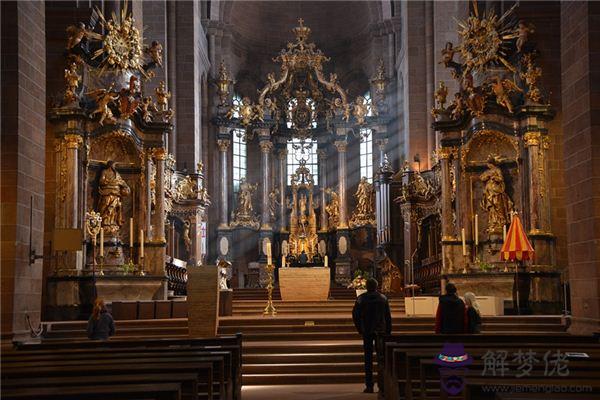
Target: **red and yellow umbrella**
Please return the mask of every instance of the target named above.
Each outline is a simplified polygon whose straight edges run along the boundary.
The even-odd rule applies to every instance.
[[[533,259],[535,251],[525,233],[520,219],[516,213],[514,213],[512,219],[511,224],[504,243],[501,249],[501,258],[505,261],[513,261],[517,260],[520,261]]]

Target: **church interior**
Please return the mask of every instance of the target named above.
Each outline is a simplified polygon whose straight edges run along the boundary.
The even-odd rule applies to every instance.
[[[600,133],[594,110],[600,110],[600,28],[600,2],[479,0],[352,1],[94,0],[52,1],[1,1],[2,108],[1,113],[1,279],[2,399],[372,399],[532,399],[600,399]],[[352,317],[373,278],[391,313],[391,332],[377,332],[375,350]],[[480,333],[438,333],[442,300],[454,286],[466,313],[472,296],[481,319]],[[97,311],[114,317],[114,335],[105,341],[88,339]],[[363,393],[367,355],[373,359],[374,382],[369,380]]]

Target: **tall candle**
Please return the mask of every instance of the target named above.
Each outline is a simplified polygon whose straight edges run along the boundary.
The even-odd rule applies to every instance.
[[[324,267],[328,267],[328,257],[326,254],[324,257]]]
[[[462,250],[463,256],[465,256],[467,255],[466,246],[465,229],[463,227],[461,232],[462,242]]]
[[[266,250],[267,260],[267,264],[270,265],[272,264],[271,244],[270,241],[266,243]]]
[[[282,255],[282,257],[281,266],[284,267],[286,266],[286,260],[285,255]]]
[[[129,234],[130,242],[130,247],[133,247],[134,237],[133,222],[133,218],[131,218],[129,219],[130,235]]]
[[[475,214],[475,245],[478,246],[478,214]]]
[[[140,229],[140,257],[144,258],[144,233],[143,229]]]
[[[100,256],[103,257],[104,255],[104,228],[101,228],[100,233]]]
[[[506,239],[507,232],[506,228],[506,225],[503,225],[503,240],[505,243]]]

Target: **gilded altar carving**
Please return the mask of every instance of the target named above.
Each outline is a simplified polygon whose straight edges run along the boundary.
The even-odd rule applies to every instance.
[[[64,99],[65,103],[68,104],[74,102],[78,99],[77,89],[78,89],[81,78],[77,71],[78,69],[78,64],[73,61],[69,65],[64,71],[64,76],[66,88],[65,90]]]
[[[254,213],[254,210],[252,202],[252,198],[258,188],[258,184],[250,184],[243,178],[240,183],[237,199],[237,205],[235,210],[232,214],[232,218],[231,227],[245,227],[258,230],[260,225],[257,217]]]
[[[300,165],[291,178],[291,187],[292,197],[289,205],[291,210],[290,217],[290,234],[289,238],[290,254],[297,257],[304,252],[310,260],[318,251],[318,241],[316,215],[314,208],[313,190],[314,186],[313,176],[302,160]]]
[[[231,141],[228,139],[218,139],[217,142],[218,147],[220,152],[226,152],[228,149]]]
[[[98,205],[98,211],[102,217],[102,226],[108,234],[116,235],[119,231],[124,222],[122,211],[122,198],[128,196],[131,192],[129,187],[115,168],[115,162],[112,160],[108,160],[105,169],[101,172],[98,187],[99,198]]]
[[[190,234],[190,221],[186,220],[184,223],[182,235],[183,242],[187,252],[189,253],[191,252],[192,242]]]
[[[502,233],[504,225],[510,224],[510,214],[513,210],[513,203],[506,192],[506,188],[502,170],[498,167],[500,160],[496,157],[490,155],[487,164],[487,170],[480,175],[480,179],[484,185],[483,198],[481,202],[481,208],[487,211],[488,221],[488,226],[487,231],[491,234],[495,234]]]
[[[354,195],[357,203],[356,207],[349,222],[350,227],[371,226],[375,225],[374,196],[375,192],[372,184],[368,182],[367,177],[362,177],[358,185],[357,191]]]
[[[495,154],[502,158],[517,161],[519,156],[519,147],[518,140],[515,138],[494,130],[485,129],[476,132],[464,147],[461,153],[461,166],[463,171],[467,165],[482,164],[486,162],[489,155],[489,149],[494,149]]]
[[[167,90],[165,82],[161,81],[158,86],[155,90],[156,100],[156,104],[155,108],[156,114],[160,116],[164,122],[169,122],[174,115],[174,111],[169,106],[169,101],[172,96],[171,92]]]
[[[280,194],[279,188],[274,188],[269,194],[269,214],[271,222],[274,222],[276,218],[276,212],[277,208],[280,204],[278,198]]]
[[[326,188],[326,192],[330,197],[330,201],[325,207],[326,212],[328,215],[328,225],[331,227],[335,227],[339,226],[340,220],[339,209],[340,211],[340,203],[339,196],[336,191],[330,188]]]
[[[90,114],[90,118],[100,114],[99,124],[103,126],[105,121],[111,124],[117,121],[116,120],[113,114],[111,107],[119,98],[118,93],[112,91],[114,84],[113,84],[107,89],[98,89],[85,93],[89,96],[95,101],[96,107]]]

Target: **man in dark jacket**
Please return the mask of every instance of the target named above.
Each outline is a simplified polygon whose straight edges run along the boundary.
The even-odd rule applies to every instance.
[[[376,339],[377,334],[390,334],[392,328],[391,313],[388,299],[382,294],[377,291],[378,283],[375,279],[369,278],[366,284],[367,292],[359,296],[355,303],[353,311],[353,318],[354,324],[358,332],[363,338],[364,359],[365,367],[365,393],[373,393],[373,388],[374,384],[373,379],[372,365],[373,351],[373,344]]]
[[[436,333],[449,334],[461,334],[466,332],[467,328],[467,310],[463,301],[458,297],[456,288],[454,284],[448,283],[445,288],[446,294],[439,297],[439,302],[436,315],[436,325],[435,329]]]

